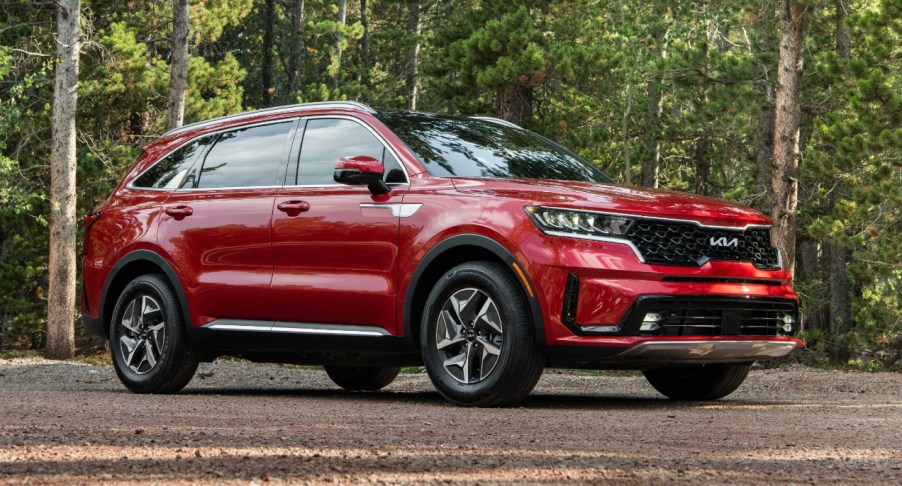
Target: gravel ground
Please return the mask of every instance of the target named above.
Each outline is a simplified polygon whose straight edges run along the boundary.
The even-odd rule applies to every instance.
[[[433,390],[425,374],[403,375],[384,391],[369,395],[338,390],[321,370],[226,361],[203,365],[185,392],[169,396],[131,395],[119,384],[111,367],[28,359],[0,360],[0,484],[87,484],[478,483],[711,483],[715,484],[812,483],[902,484],[902,376],[896,374],[839,373],[795,367],[785,370],[754,370],[744,385],[727,399],[710,403],[673,403],[658,395],[639,375],[607,373],[595,376],[574,372],[547,371],[535,391],[520,407],[504,409],[467,409],[450,406]]]

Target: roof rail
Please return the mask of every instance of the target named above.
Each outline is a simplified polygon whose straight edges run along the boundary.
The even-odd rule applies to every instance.
[[[485,121],[506,126],[519,129],[523,129],[520,126],[510,121],[494,117],[480,116],[472,116],[468,118]]]
[[[281,106],[248,111],[240,113],[218,117],[186,125],[169,130],[162,135],[164,136],[176,134],[190,129],[194,129],[209,125],[231,120],[239,120],[243,118],[264,114],[275,114],[303,109],[326,108],[334,108],[338,109],[345,108],[355,109],[371,113],[376,113],[376,110],[365,104],[354,101],[326,101],[322,102],[313,102]]]

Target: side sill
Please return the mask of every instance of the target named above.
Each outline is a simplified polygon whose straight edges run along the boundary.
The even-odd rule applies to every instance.
[[[372,337],[390,336],[389,332],[382,328],[374,326],[364,326],[329,324],[284,322],[280,321],[256,321],[225,319],[217,319],[203,326],[206,329],[221,331],[264,332],[280,333],[347,336]]]

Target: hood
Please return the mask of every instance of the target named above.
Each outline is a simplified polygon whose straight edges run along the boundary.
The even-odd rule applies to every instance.
[[[685,193],[658,189],[618,186],[616,185],[540,179],[497,179],[453,178],[454,185],[461,192],[524,200],[524,205],[540,205],[620,213],[641,216],[698,221],[706,225],[742,227],[752,224],[767,225],[771,223],[765,215],[751,208],[722,200]]]

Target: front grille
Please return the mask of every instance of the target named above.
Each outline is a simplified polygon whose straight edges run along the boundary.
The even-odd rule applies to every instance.
[[[786,336],[795,334],[798,327],[798,309],[796,300],[775,298],[749,298],[690,296],[680,297],[641,297],[623,325],[623,331],[630,334],[670,336]],[[644,319],[651,313],[659,315],[661,319],[656,322],[657,328],[645,331],[640,330]],[[783,329],[788,315],[792,328],[788,332]]]
[[[709,260],[718,260],[752,262],[757,269],[780,269],[780,263],[777,250],[770,245],[770,233],[768,228],[751,228],[744,230],[730,230],[706,228],[690,223],[656,220],[637,220],[625,235],[638,249],[647,263],[688,266],[701,266]]]

